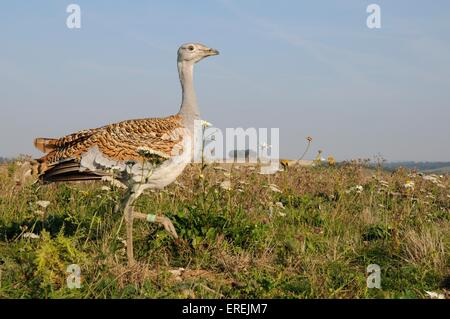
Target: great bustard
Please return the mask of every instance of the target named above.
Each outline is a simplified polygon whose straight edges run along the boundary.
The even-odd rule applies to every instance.
[[[47,154],[35,161],[34,170],[42,182],[79,181],[103,179],[113,174],[116,179],[127,185],[128,189],[120,205],[123,210],[127,228],[127,256],[130,264],[134,264],[133,249],[133,219],[142,219],[161,224],[173,236],[177,239],[177,233],[171,221],[163,215],[143,214],[134,211],[132,204],[142,193],[147,188],[160,189],[173,182],[182,172],[193,156],[194,122],[200,118],[193,82],[193,70],[194,64],[206,57],[219,54],[217,50],[198,43],[189,43],[181,46],[178,50],[177,65],[182,88],[182,102],[178,114],[163,118],[153,118],[129,120],[104,126],[99,128],[85,130],[56,139],[50,138],[38,138],[33,142],[37,148]]]

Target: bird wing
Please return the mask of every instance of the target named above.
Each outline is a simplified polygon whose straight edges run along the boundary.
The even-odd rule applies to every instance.
[[[80,162],[83,155],[87,153],[90,149],[97,148],[101,155],[113,161],[120,161],[141,160],[142,156],[136,151],[140,147],[145,147],[165,154],[171,158],[175,148],[179,146],[183,138],[178,129],[183,127],[180,116],[175,115],[164,118],[156,118],[129,120],[104,126],[99,128],[77,132],[58,139],[39,138],[35,140],[35,145],[39,150],[49,151],[46,155],[37,160],[38,166],[34,171],[45,181],[63,181],[99,179],[105,174],[88,170],[80,171]]]

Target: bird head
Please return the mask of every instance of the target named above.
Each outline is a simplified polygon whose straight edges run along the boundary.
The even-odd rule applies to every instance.
[[[186,43],[179,47],[178,54],[178,62],[187,62],[196,63],[208,56],[218,55],[219,51],[208,47],[202,44],[198,43]]]

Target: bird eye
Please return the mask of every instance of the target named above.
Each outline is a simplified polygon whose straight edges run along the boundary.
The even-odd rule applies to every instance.
[[[194,50],[194,46],[189,46],[188,49],[189,51],[193,51]]]

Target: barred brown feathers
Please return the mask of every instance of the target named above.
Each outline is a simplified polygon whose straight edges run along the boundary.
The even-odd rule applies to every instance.
[[[136,150],[140,147],[147,147],[170,156],[174,147],[181,141],[183,137],[175,133],[177,128],[182,127],[180,114],[163,118],[156,118],[129,120],[71,134],[58,139],[48,138],[37,138],[34,143],[37,148],[47,154],[37,160],[37,164],[33,167],[33,172],[38,175],[45,181],[64,181],[94,179],[100,179],[101,175],[88,171],[80,172],[80,157],[91,148],[96,146],[103,155],[112,160],[120,161],[137,160],[142,159]]]

